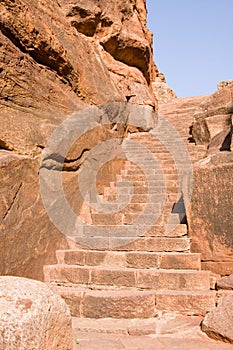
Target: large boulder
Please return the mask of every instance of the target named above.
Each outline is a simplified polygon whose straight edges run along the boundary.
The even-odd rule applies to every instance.
[[[233,302],[233,293],[226,293],[221,296],[219,300],[218,304],[216,308],[206,315],[202,323],[202,330],[207,333],[208,336],[217,340],[221,340],[225,342],[233,343],[233,306],[232,308]]]
[[[191,247],[193,252],[198,252],[202,254],[202,267],[221,275],[233,274],[233,226],[232,215],[233,205],[232,201],[233,185],[232,170],[233,172],[233,157],[232,152],[220,152],[219,154],[206,158],[195,165],[194,170],[194,182],[193,193],[189,210],[188,211],[188,218],[189,232],[191,239]]]
[[[0,348],[7,350],[72,350],[73,346],[72,341],[72,335],[71,318],[69,310],[67,306],[61,297],[53,293],[50,288],[41,282],[20,278],[7,276],[5,277],[0,277]]]
[[[225,84],[219,85],[219,90],[215,93],[211,95],[201,103],[198,106],[195,112],[194,117],[194,122],[192,128],[192,134],[194,139],[197,144],[204,144],[208,146],[208,154],[213,154],[222,151],[231,149],[232,130],[233,98],[232,100],[233,88],[233,83],[227,83]]]

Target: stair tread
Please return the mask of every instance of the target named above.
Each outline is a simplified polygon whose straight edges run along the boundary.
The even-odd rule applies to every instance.
[[[175,252],[156,252],[140,251],[140,250],[136,252],[132,251],[127,252],[125,251],[119,251],[105,250],[101,251],[97,250],[79,249],[68,249],[64,250],[57,250],[57,252],[72,253],[78,252],[76,253],[84,252],[93,253],[102,253],[104,254],[109,253],[118,255],[121,254],[138,254],[157,255],[163,255],[170,256],[174,255],[179,256],[198,256],[202,255],[199,253],[195,253],[189,252],[191,253]]]
[[[80,269],[96,270],[105,271],[116,271],[129,272],[127,271],[136,272],[145,272],[147,273],[152,272],[160,273],[187,274],[191,275],[195,274],[199,274],[209,276],[210,272],[204,270],[182,269],[176,270],[178,269],[170,269],[150,268],[146,269],[134,268],[129,267],[125,268],[114,266],[91,266],[87,265],[83,266],[77,265],[59,264],[55,264],[53,265],[47,265],[45,266],[49,269],[53,268]]]
[[[64,285],[59,285],[54,283],[49,286],[55,291],[60,292],[64,292],[67,294],[76,294],[74,295],[83,294],[88,294],[95,295],[99,297],[117,297],[121,296],[148,295],[167,295],[182,296],[187,295],[192,296],[190,295],[197,296],[207,296],[216,297],[216,291],[209,290],[193,291],[188,290],[183,291],[179,290],[169,290],[163,289],[157,290],[153,289],[141,290],[140,288],[130,287],[116,287],[107,289],[103,288],[94,289],[90,286],[76,285],[72,285],[72,287]]]

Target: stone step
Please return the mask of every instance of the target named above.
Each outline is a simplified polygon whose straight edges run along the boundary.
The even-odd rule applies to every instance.
[[[174,228],[174,224],[168,224],[170,223],[166,224],[166,230],[164,234],[164,236],[169,237],[181,237],[187,235],[187,225],[185,224],[177,224]]]
[[[226,343],[211,339],[203,334],[198,327],[190,329],[191,326],[188,326],[190,322],[186,321],[183,325],[178,322],[179,329],[181,330],[176,332],[173,327],[170,331],[168,330],[172,327],[168,321],[167,331],[163,332],[166,334],[148,335],[144,335],[139,332],[139,335],[131,335],[130,330],[128,335],[115,333],[111,334],[104,332],[100,333],[79,331],[74,329],[74,337],[77,341],[78,344],[74,344],[73,350],[126,350],[124,349],[133,350],[179,350],[183,349],[194,350],[232,350],[232,344]],[[186,316],[189,320],[192,316]],[[134,328],[132,330],[134,333]]]
[[[143,289],[164,290],[195,291],[210,290],[210,275],[209,271],[186,270],[164,269],[145,269],[97,266],[60,265],[58,264],[44,266],[44,273],[45,281],[50,283],[53,282],[65,284],[69,283],[81,285],[100,286],[127,287],[133,287]]]
[[[169,291],[158,291],[156,294],[156,306],[158,310],[170,312],[174,312],[178,311],[185,314],[192,315],[205,315],[207,311],[213,310],[216,306],[216,291],[210,291],[206,292],[202,291],[189,292],[183,291]]]
[[[179,186],[166,187],[168,186],[151,186],[150,184],[150,188],[144,181],[143,185],[137,184],[136,186],[131,184],[133,188],[129,188],[131,187],[124,185],[126,184],[119,186],[116,191],[116,187],[110,188],[112,187],[106,187],[104,190],[104,195],[105,197],[110,196],[117,193],[126,195],[129,194],[148,194],[148,192],[151,194],[155,194],[163,198],[162,195],[165,193],[169,193],[174,194],[172,193],[177,193],[178,188],[177,187]],[[114,188],[114,193],[113,191]]]
[[[164,228],[164,225],[155,225],[147,230],[146,236],[155,237],[171,237],[175,238],[187,236],[187,225],[185,224],[179,224],[174,227],[174,224],[170,225],[167,224]]]
[[[78,246],[79,247],[97,250],[105,250],[122,251],[120,250],[129,251],[137,251],[160,252],[190,252],[190,239],[185,237],[170,237],[153,237],[155,236],[142,237],[136,240],[135,237],[114,237],[109,235],[109,237],[84,237],[80,236],[76,237],[71,237],[71,239],[75,241]]]
[[[87,288],[77,287],[67,287],[54,285],[50,285],[55,292],[62,296],[70,308],[72,316],[98,319],[101,318],[116,318],[121,319],[144,318],[151,318],[156,316],[158,311],[168,311],[191,315],[204,315],[215,307],[216,297],[216,292],[204,291],[200,292],[196,291],[144,291],[133,288],[113,290],[91,290]]]
[[[200,254],[196,253],[165,253],[143,252],[123,252],[105,251],[83,250],[58,250],[56,253],[58,264],[76,265],[85,266],[106,266],[130,268],[149,269],[149,268],[166,269],[191,269],[200,270],[201,266],[200,258]]]
[[[103,224],[112,225],[121,225],[123,222],[123,215],[122,213],[118,213],[100,214],[93,214],[92,212],[91,216],[93,225],[105,225]]]
[[[143,236],[158,237],[163,237],[165,238],[170,237],[176,238],[180,237],[187,236],[187,225],[183,224],[179,224],[174,227],[174,225],[166,225],[167,232],[164,226],[155,224],[156,225],[145,225],[145,224],[141,226],[137,225],[100,225],[96,226],[92,225],[88,225],[81,228],[80,237],[110,237],[132,237],[136,239],[140,236],[142,236],[142,230],[144,231]]]
[[[155,168],[152,167],[151,164],[146,163],[142,165],[140,170],[146,173],[148,171],[153,171],[153,174],[158,175],[169,174],[173,175],[176,174],[176,170],[173,166],[173,168],[169,167],[168,168],[164,167],[161,167],[161,169]],[[131,168],[125,168],[126,171],[131,170],[133,169]]]
[[[150,194],[135,194],[129,195],[131,194],[126,195],[122,194],[121,193],[120,198],[115,199],[116,202],[121,203],[117,201],[121,200],[124,203],[133,203],[137,204],[142,203],[152,203],[157,204],[155,203],[160,203],[164,200],[164,196],[162,195]],[[111,197],[112,196],[108,195],[107,198]]]
[[[149,318],[154,317],[157,313],[155,305],[155,293],[151,291],[140,291],[133,288],[114,290],[92,290],[80,287],[68,287],[52,285],[50,286],[56,293],[61,295],[70,308],[71,314],[76,317],[95,318],[97,319],[102,318],[116,318],[120,319],[145,318]]]
[[[117,181],[125,181],[134,182],[141,181],[152,182],[152,181],[156,183],[156,182],[160,183],[162,180],[162,185],[165,177],[165,175],[163,174],[133,174],[131,175],[117,175],[116,177]],[[166,180],[167,184],[171,186],[177,183],[177,176],[178,175],[174,174],[171,176],[173,177],[172,179],[167,176],[166,175]]]
[[[82,332],[89,332],[107,334],[113,334],[136,335],[142,335],[155,334],[158,326],[161,322],[156,318],[140,319],[141,318],[128,319],[106,318],[96,319],[73,317],[72,322],[72,326],[75,331]],[[201,320],[198,319],[200,324]]]
[[[163,172],[157,173],[156,174],[156,170],[150,169],[152,170],[147,169],[144,174],[145,175],[141,174],[139,175],[135,172],[130,174],[122,175],[123,177],[124,175],[124,179],[126,179],[135,176],[133,177],[142,176],[147,177],[147,181],[150,180],[163,180],[165,177],[166,181],[176,181],[178,180],[178,176],[176,173],[170,174],[164,174]]]
[[[95,203],[95,207],[91,209],[91,213],[95,216],[95,220],[93,220],[93,224],[96,224],[97,220],[95,215],[100,215],[100,218],[103,218],[101,213],[108,214],[113,214],[113,215],[117,212],[125,214],[128,213],[140,215],[141,212],[145,210],[146,207],[147,213],[151,214],[161,212],[161,205],[159,201],[156,202],[156,196],[149,195],[151,196],[145,202],[141,201],[140,203],[136,202],[135,198],[132,199],[134,200],[132,203],[130,196],[120,196],[117,200],[112,203],[107,202],[103,203]],[[108,221],[112,223],[112,219]],[[174,203],[169,203],[169,205],[173,204]],[[104,217],[104,222],[106,222],[105,218]],[[99,226],[99,222],[98,220],[98,224]]]

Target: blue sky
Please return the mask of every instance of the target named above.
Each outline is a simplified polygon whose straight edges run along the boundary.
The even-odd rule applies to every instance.
[[[222,80],[233,79],[233,0],[147,0],[148,18],[148,27],[154,34],[154,57],[159,70],[165,74],[168,85],[175,90],[178,97],[203,95],[212,93],[217,90],[217,83]]]

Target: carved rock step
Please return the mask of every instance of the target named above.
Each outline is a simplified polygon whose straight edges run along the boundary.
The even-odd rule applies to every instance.
[[[151,183],[152,186],[157,186],[164,185],[164,176],[161,174],[147,174],[149,175],[144,174],[140,175],[135,174],[133,175],[116,175],[116,180],[119,181],[128,181],[137,184],[138,182],[140,183],[141,181],[149,183]],[[166,181],[167,185],[172,186],[176,186],[177,182],[177,178],[176,173],[174,176],[173,174],[174,179],[168,179],[166,176]]]
[[[126,179],[128,175],[128,177],[133,176],[143,176],[145,178],[146,175],[149,178],[154,177],[154,180],[163,179],[163,174],[164,176],[162,169],[161,171],[154,169],[147,169],[146,172],[146,174],[140,173],[140,175],[138,173],[138,171],[134,170],[121,170],[121,175]],[[166,177],[167,180],[177,180],[178,178],[177,174],[175,173],[173,174],[167,174]],[[143,173],[143,170],[142,171]]]
[[[133,186],[133,190],[129,187],[125,186],[125,184],[123,183],[118,183],[117,190],[118,193],[121,194],[127,194],[131,193],[138,194],[149,194],[147,193],[158,195],[158,197],[165,192],[168,193],[177,193],[177,185],[175,188],[174,186],[170,187],[166,186],[165,189],[162,185],[161,187],[157,186],[150,186],[150,189],[148,189],[148,187],[145,183],[142,187],[141,184],[139,184],[137,186]],[[106,187],[104,190],[104,196],[109,196],[113,194],[112,192],[112,188],[110,187]]]
[[[193,291],[158,291],[143,291],[133,288],[113,290],[92,290],[80,287],[68,287],[52,285],[52,289],[57,293],[61,295],[69,306],[71,311],[72,316],[92,318],[135,318],[150,318],[156,316],[158,310],[165,311],[174,311],[185,314],[194,315],[205,315],[207,311],[212,310],[215,306],[216,293],[208,291],[197,292]]]
[[[206,291],[210,289],[210,273],[207,271],[185,270],[178,270],[170,269],[166,270],[160,269],[152,269],[118,268],[100,266],[96,267],[90,266],[64,265],[60,265],[48,265],[44,267],[44,271],[45,281],[49,283],[53,282],[95,286],[133,287],[143,289],[165,290],[194,291]]]
[[[196,253],[168,253],[140,252],[119,252],[109,251],[75,250],[59,250],[56,252],[58,264],[76,265],[83,266],[106,266],[117,267],[132,268],[147,269],[151,268],[164,269],[189,269],[200,270],[201,265],[200,260],[200,254]]]
[[[93,250],[100,250],[104,249],[116,251],[137,251],[160,252],[190,252],[190,239],[188,238],[153,237],[142,237],[138,239],[133,238],[132,236],[128,237],[91,237],[82,237],[71,237],[76,241],[78,246],[83,248],[87,248]]]
[[[107,236],[107,238],[114,237],[132,237],[132,241],[140,236],[140,232],[144,232],[143,236],[152,237],[171,238],[175,238],[187,236],[187,224],[177,224],[174,228],[174,224],[167,225],[165,228],[163,225],[156,224],[154,225],[148,225],[144,224],[140,227],[137,225],[130,224],[132,225],[102,225],[94,226],[90,225],[82,227],[80,234],[80,237],[102,237],[102,238]]]
[[[139,319],[141,318],[129,319],[103,318],[99,319],[82,318],[78,317],[73,317],[72,322],[73,328],[77,333],[77,331],[82,332],[88,332],[110,334],[138,335],[156,334],[159,323],[162,323],[157,318]],[[187,316],[179,316],[185,318],[187,323]],[[201,320],[198,316],[199,323],[200,325]]]

